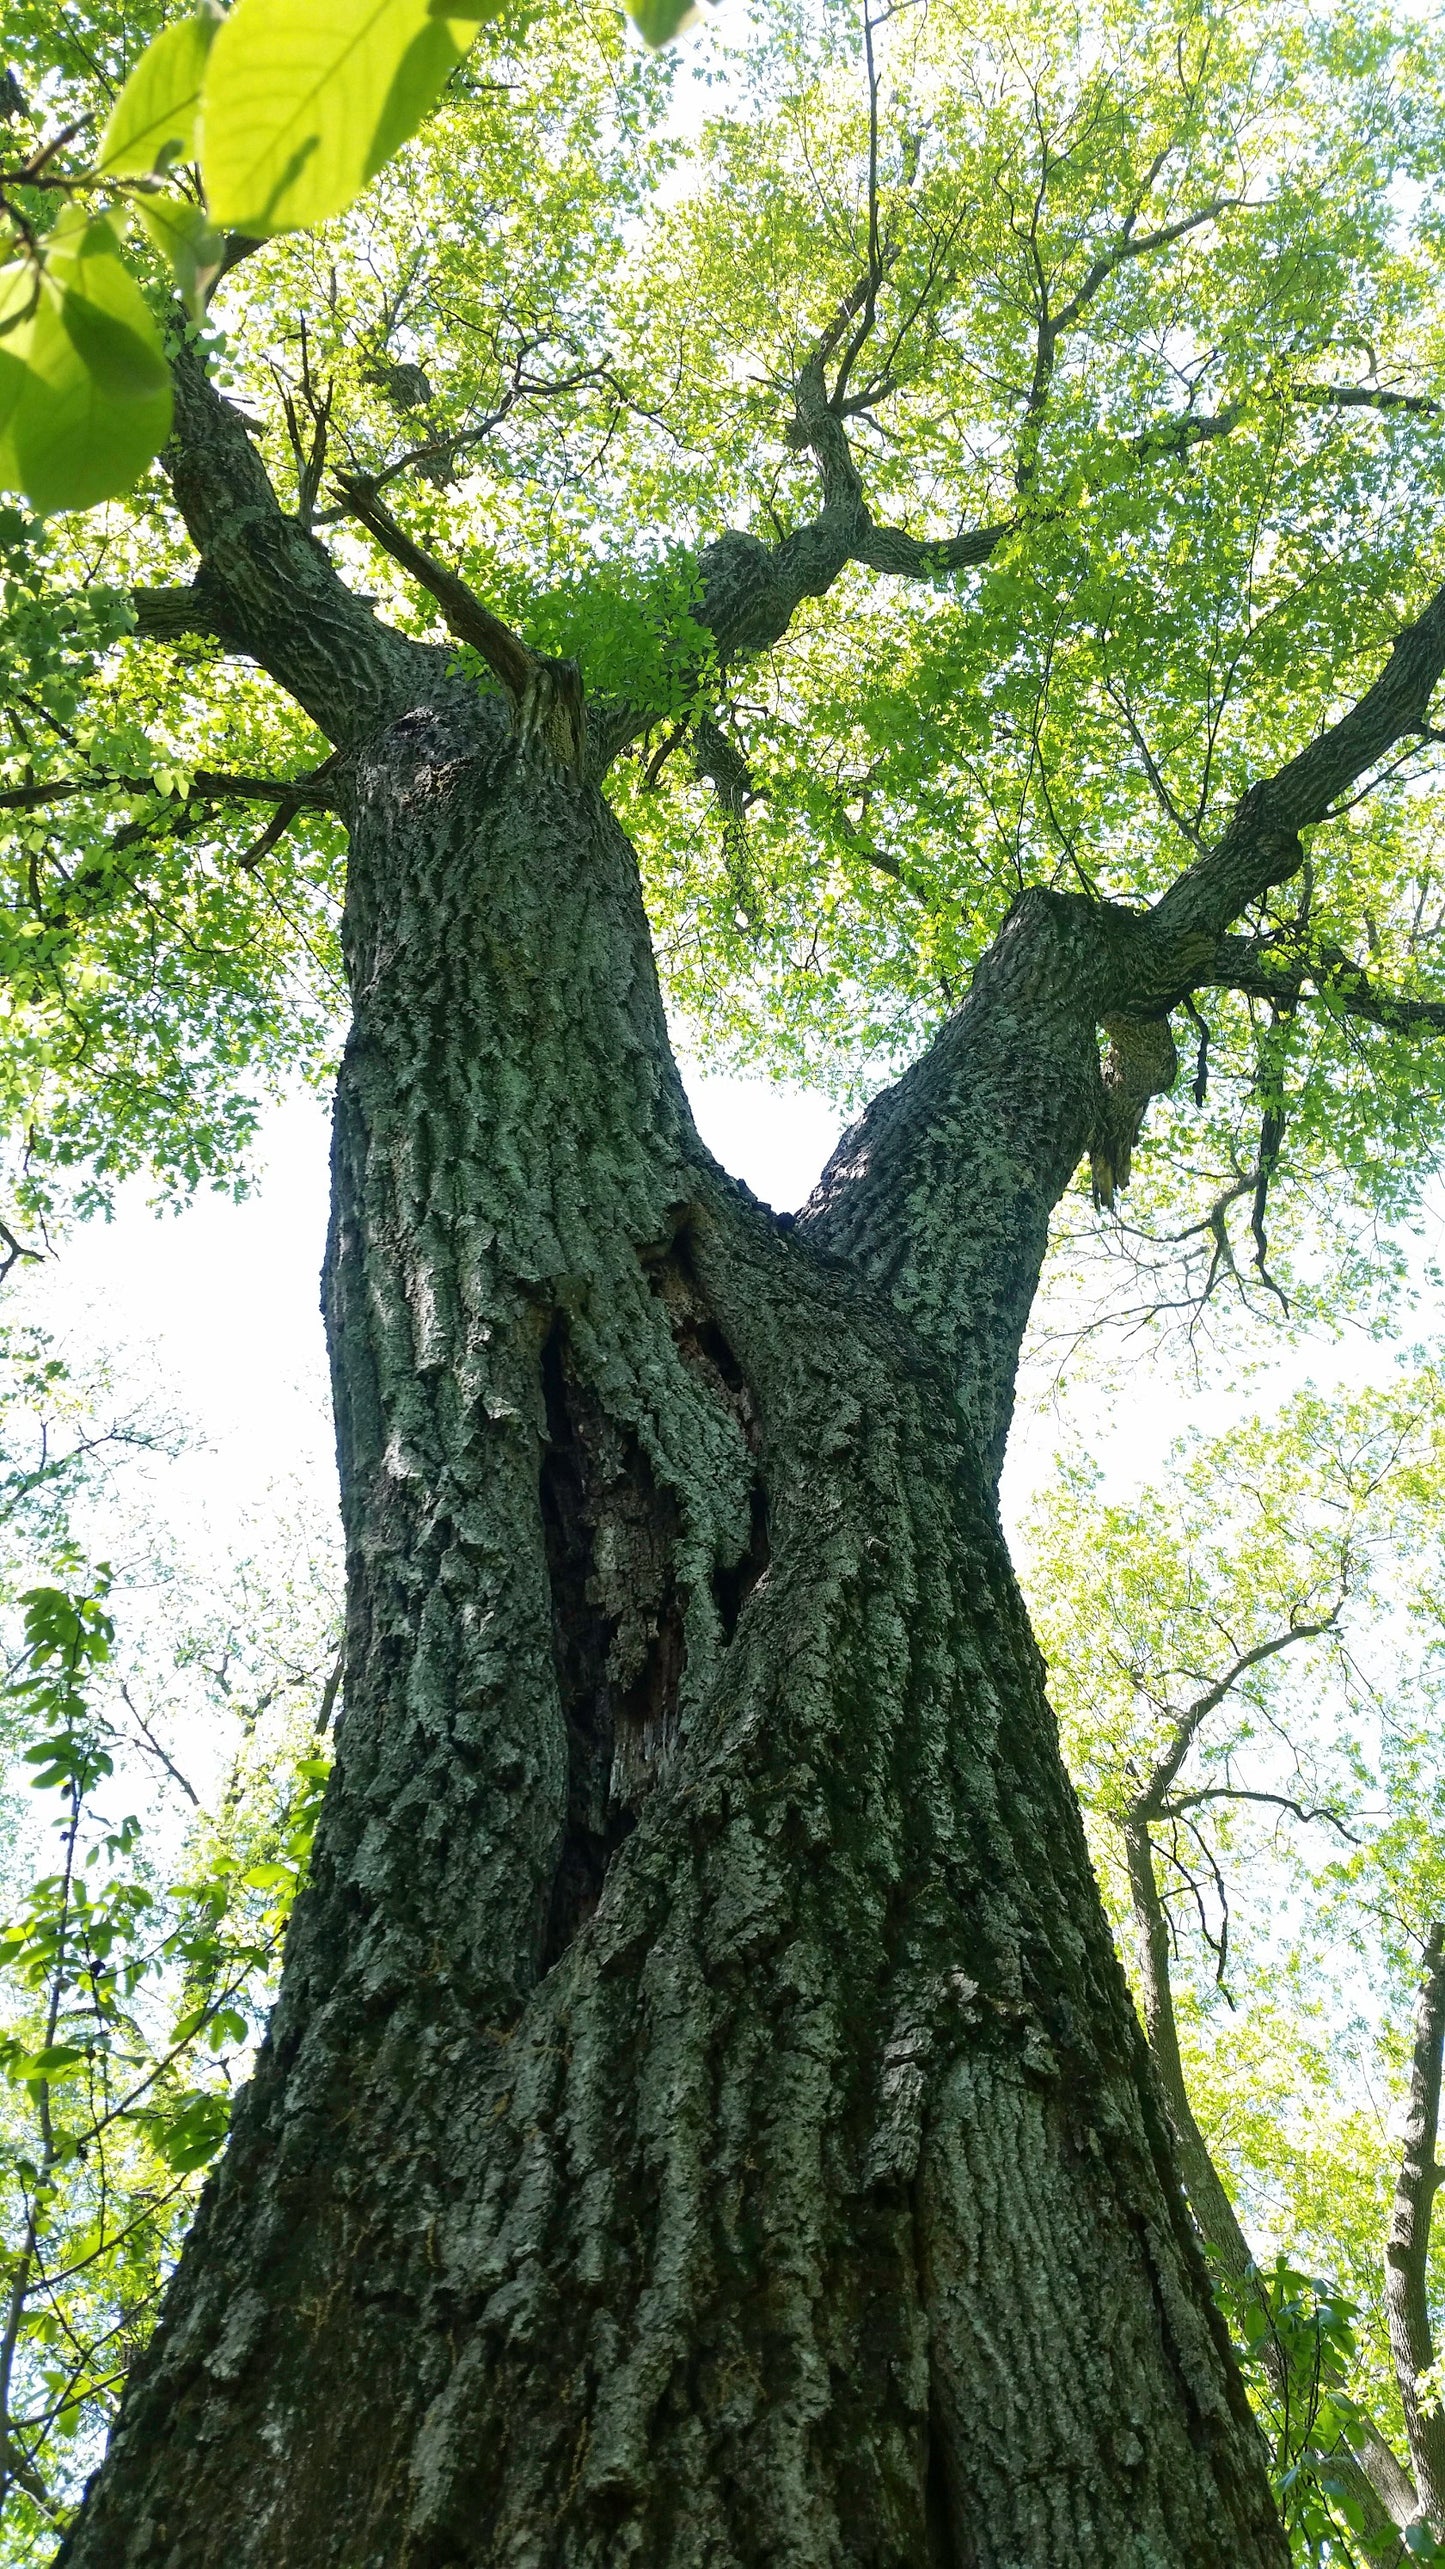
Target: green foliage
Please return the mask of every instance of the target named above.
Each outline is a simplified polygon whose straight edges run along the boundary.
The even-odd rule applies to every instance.
[[[632,0],[629,13],[647,43],[660,47],[695,22],[698,14],[694,0]]]
[[[142,52],[108,115],[93,170],[63,171],[54,144],[38,149],[9,182],[22,193],[59,188],[78,200],[99,187],[133,210],[170,269],[193,321],[200,321],[228,231],[258,239],[315,225],[344,212],[435,106],[483,23],[509,7],[506,0],[238,0],[199,0],[193,15],[164,28]],[[117,230],[104,211],[88,219],[78,202],[66,203],[52,231],[0,198],[15,227],[0,253],[0,488],[21,492],[39,513],[88,507],[131,489],[164,444],[171,422],[169,379],[156,322],[121,259]],[[693,13],[677,0],[635,0],[633,17],[648,45],[665,45]],[[194,164],[193,193],[161,184],[183,164]]]
[[[177,163],[194,159],[202,88],[211,46],[222,20],[220,10],[204,6],[163,30],[146,48],[116,100],[102,135],[96,163],[98,171],[117,177],[148,177],[166,173]]]
[[[253,806],[232,804],[220,834],[198,848],[197,836],[220,815],[191,791],[221,700],[231,701],[230,748],[241,769],[312,764],[317,754],[308,725],[259,708],[254,683],[229,681],[203,651],[182,671],[116,664],[115,645],[131,623],[125,592],[98,579],[67,605],[55,587],[55,539],[14,512],[0,510],[0,689],[8,738],[0,750],[0,985],[4,991],[5,1039],[0,1051],[0,1122],[16,1150],[9,1201],[22,1220],[42,1219],[66,1194],[69,1171],[82,1170],[81,1202],[104,1204],[117,1180],[146,1164],[168,1172],[171,1187],[232,1180],[267,1092],[299,1071],[319,1075],[333,1056],[340,975],[335,946],[340,833],[327,814],[298,819],[290,889],[280,890],[239,863],[259,827]]]
[[[1240,2282],[1216,2270],[1215,2294],[1230,2326],[1254,2407],[1268,2439],[1272,2480],[1295,2560],[1303,2564],[1333,2564],[1372,2557],[1359,2500],[1340,2468],[1339,2453],[1364,2412],[1340,2383],[1355,2358],[1354,2306],[1317,2278],[1297,2271],[1282,2253],[1267,2268]],[[1405,2537],[1407,2557],[1437,2565],[1445,2561],[1445,2548],[1415,2525]]]
[[[0,1340],[0,1752],[0,2432],[0,2559],[17,2565],[47,2559],[95,2457],[210,2165],[226,2136],[232,2096],[263,2027],[288,1916],[309,1858],[330,1761],[316,1718],[331,1703],[320,1678],[335,1649],[333,1603],[306,1563],[238,1562],[219,1595],[211,1572],[195,1605],[125,1482],[127,1458],[168,1450],[172,1433],[101,1369],[78,1381],[43,1331],[14,1322]],[[226,1751],[199,1800],[164,1742],[190,1759],[217,1726]],[[101,1518],[133,1562],[125,1576],[86,1564],[85,1525]]]
[[[1218,1437],[1185,1440],[1156,1480],[1124,1498],[1110,1495],[1093,1466],[1068,1463],[1035,1505],[1024,1570],[1066,1751],[1126,1962],[1139,1971],[1143,1946],[1124,1861],[1122,1826],[1184,1728],[1188,1749],[1148,1824],[1169,1943],[1171,1996],[1191,2109],[1260,2263],[1254,2281],[1215,2280],[1271,2450],[1281,2509],[1301,2563],[1368,2560],[1337,2447],[1361,2414],[1404,2450],[1403,2420],[1383,2305],[1383,2254],[1400,2146],[1388,2110],[1402,2075],[1422,1949],[1445,1893],[1445,1779],[1440,1712],[1445,1643],[1436,1572],[1445,1520],[1445,1387],[1429,1367],[1389,1387],[1328,1400],[1305,1390],[1269,1419],[1242,1417]],[[1445,2241],[1432,2235],[1429,2297],[1436,2332],[1445,2324]]]
[[[299,7],[296,0],[240,0],[229,14],[202,0],[193,17],[165,28],[143,52],[110,111],[92,172],[60,173],[53,148],[37,151],[14,180],[20,188],[108,189],[137,208],[151,241],[168,260],[195,319],[220,263],[220,232],[233,228],[260,236],[313,223],[344,209],[432,108],[484,17],[502,0],[463,0],[445,17],[426,0],[327,0],[326,7]],[[0,284],[0,484],[23,493],[38,512],[87,507],[132,488],[165,441],[171,418],[169,376],[156,324],[121,258],[114,224],[70,201],[48,235],[18,214]],[[184,161],[197,163],[202,201],[160,184]]]
[[[1015,2],[899,13],[878,36],[878,223],[891,248],[850,428],[871,510],[925,538],[1011,522],[986,566],[905,584],[854,570],[801,612],[774,652],[720,673],[697,629],[698,547],[729,523],[776,541],[817,513],[817,468],[794,432],[790,386],[866,257],[869,119],[857,21],[792,0],[684,67],[626,44],[612,12],[464,24],[470,50],[416,134],[340,219],[269,241],[219,287],[212,363],[257,427],[277,487],[403,626],[431,630],[431,607],[345,531],[326,484],[330,461],[382,478],[409,525],[532,642],[581,659],[589,690],[644,706],[652,725],[610,783],[640,850],[668,997],[693,1043],[860,1093],[909,1055],[955,1001],[1021,883],[1088,884],[1126,902],[1151,897],[1222,823],[1244,783],[1293,749],[1378,660],[1432,574],[1445,481],[1428,411],[1441,345],[1442,80],[1431,33],[1381,14],[1308,20],[1287,0],[1253,15],[1105,6],[1050,20]],[[111,865],[101,977],[126,1025],[102,1027],[74,972],[25,1011],[27,1170],[53,1209],[147,1155],[186,1184],[230,1173],[288,1039],[280,950],[308,999],[289,1019],[305,1067],[325,1059],[337,834],[303,817],[254,885],[235,871],[257,828],[241,808],[149,785],[200,766],[296,773],[321,751],[271,689],[193,649],[174,716],[176,653],[136,646],[90,665],[126,716],[114,800],[39,806],[15,827],[16,863],[46,879],[84,843],[143,830]],[[1208,1000],[1209,1087],[1153,1108],[1125,1220],[1070,1203],[1060,1278],[1136,1315],[1277,1311],[1248,1228],[1264,1110],[1284,1113],[1285,1145],[1269,1187],[1267,1268],[1301,1324],[1352,1307],[1381,1318],[1402,1286],[1393,1237],[1445,1132],[1445,1047],[1343,1019],[1324,973],[1287,1019],[1232,995]],[[1362,953],[1387,987],[1433,993],[1437,807],[1424,751],[1313,836],[1307,882],[1270,899],[1255,924],[1285,953]],[[42,577],[56,599],[181,576],[187,558],[163,499],[143,489],[96,532],[56,527]],[[200,290],[218,255],[199,200],[139,173],[122,182]],[[98,7],[86,37],[103,82],[67,65],[54,114],[113,104],[142,47]],[[1038,294],[1064,311],[1103,263],[1032,414],[1019,408],[1037,358]],[[691,718],[710,708],[747,784],[726,806],[695,770]],[[31,728],[13,782],[93,777]],[[140,98],[134,153],[163,150],[185,117]],[[135,977],[108,979],[128,940],[142,944],[152,1001],[139,1028]],[[126,1099],[98,1092],[110,1061],[135,1061]],[[192,1136],[179,1064],[199,1050]],[[1124,219],[1153,251],[1117,258]],[[240,41],[247,0],[208,57]]]
[[[12,1994],[0,2043],[0,2077],[6,2084],[0,2178],[9,2361],[0,2356],[0,2392],[15,2481],[6,2557],[23,2558],[61,2522],[76,2469],[67,2447],[87,2450],[112,2409],[127,2363],[147,2334],[156,2296],[194,2203],[195,2182],[225,2141],[234,2066],[259,2032],[288,1912],[308,1857],[329,1759],[312,1753],[281,1778],[272,1841],[259,1861],[225,1840],[195,1844],[180,1878],[164,1889],[140,1818],[107,1819],[96,1798],[115,1775],[114,1735],[92,1692],[115,1638],[102,1587],[91,1597],[43,1587],[23,1597],[26,1647],[5,1708],[36,1792],[58,1798],[58,1854],[0,1936],[0,1981]]]
[[[502,0],[447,0],[446,10],[425,0],[317,0],[303,9],[293,0],[239,0],[223,23],[203,73],[199,106],[200,157],[209,206],[218,225],[261,236],[306,226],[343,211],[414,130],[462,59],[480,19],[492,15]]]
[[[48,239],[43,266],[22,260],[8,271],[15,324],[0,345],[0,485],[24,491],[37,510],[90,505],[130,488],[170,431],[171,412],[169,375],[158,329],[138,288],[121,261],[116,231],[105,217],[88,219],[78,205],[65,207]]]

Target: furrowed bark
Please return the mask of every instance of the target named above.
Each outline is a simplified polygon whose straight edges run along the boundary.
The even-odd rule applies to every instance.
[[[195,631],[211,632],[229,648],[255,658],[339,746],[352,742],[439,689],[447,656],[389,629],[340,579],[322,545],[295,519],[282,515],[265,468],[238,414],[211,385],[195,347],[185,342],[171,361],[176,421],[162,462],[201,565],[194,591],[136,592],[137,629],[166,640]]]
[[[1113,1952],[954,1366],[964,1297],[897,1309],[839,1252],[779,1226],[718,1171],[697,1142],[668,1052],[632,856],[594,791],[518,745],[495,705],[445,696],[369,737],[337,771],[353,837],[345,939],[356,1014],[338,1099],[328,1301],[348,1549],[347,1679],[337,1764],[269,2038],[66,2561],[70,2569],[472,2569],[847,2563],[1023,2569],[1284,2569],[1262,2462],[1171,2167],[1166,2125]],[[974,1406],[998,1405],[1044,1215],[1099,1083],[1078,1021],[1055,1060],[1053,914],[1004,945],[977,1012],[1016,1030],[1027,1071],[980,1113],[955,1050],[940,1076],[948,1113],[981,1122],[979,1220],[1015,1262],[995,1300],[979,1260]],[[931,1109],[916,1079],[896,1140],[923,1170]],[[1064,1136],[1043,1130],[1041,1094],[1061,1068]]]
[[[968,997],[923,1058],[845,1134],[799,1220],[807,1235],[888,1294],[946,1358],[993,1480],[1001,1467],[1012,1409],[1018,1350],[1035,1294],[1051,1215],[1105,1110],[1096,1030],[1119,974],[1118,939],[1132,924],[1123,912],[1112,921],[1100,905],[1038,889],[1022,894],[976,973]]]
[[[327,1296],[348,1553],[347,1676],[337,1764],[270,2034],[95,2490],[63,2556],[72,2569],[590,2569],[867,2563],[885,2569],[1284,2569],[1284,2542],[1172,2163],[1168,2125],[1109,1940],[991,1498],[1050,1213],[1085,1150],[1118,1183],[1148,1100],[1173,1076],[1168,1009],[1209,976],[1231,918],[1291,866],[1320,794],[1427,695],[1433,627],[1364,707],[1242,806],[1232,834],[1151,913],[1026,892],[935,1047],[845,1140],[796,1229],[778,1227],[702,1151],[669,1056],[633,859],[591,783],[347,593],[315,539],[280,512],[243,427],[183,360],[173,483],[202,562],[194,590],[138,600],[141,626],[250,651],[343,747],[332,777],[353,845],[345,934],[356,1016],[338,1094]],[[872,524],[839,421],[802,386],[799,413],[825,484],[819,519],[772,547],[729,533],[700,558],[701,613],[723,662],[766,648],[850,560],[912,576],[987,558],[1003,527],[929,546]],[[591,732],[597,770],[644,716],[611,707]]]
[[[1420,2502],[1437,2534],[1445,2530],[1445,2414],[1438,2395],[1420,2387],[1434,2360],[1426,2277],[1433,2200],[1442,2172],[1436,2159],[1443,2043],[1445,2039],[1445,1924],[1431,1929],[1416,2006],[1401,2166],[1395,2189],[1385,2260],[1385,2298],[1391,2348]]]

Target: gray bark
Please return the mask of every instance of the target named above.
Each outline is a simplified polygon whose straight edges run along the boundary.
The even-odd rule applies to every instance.
[[[1028,892],[933,1050],[845,1141],[797,1230],[781,1230],[700,1148],[669,1056],[634,866],[596,787],[659,705],[592,705],[588,777],[554,769],[433,651],[385,628],[275,498],[247,434],[184,354],[168,472],[199,562],[191,588],[137,594],[141,631],[210,634],[267,668],[338,748],[327,775],[352,832],[346,935],[355,1019],[339,1089],[326,1289],[348,1554],[346,1676],[337,1761],[267,2043],[66,2559],[73,2569],[483,2569],[878,2564],[878,2569],[1283,2569],[1284,2545],[1174,2170],[1166,2117],[1113,1954],[992,1503],[1018,1351],[1054,1202],[1086,1150],[1101,1198],[1122,1182],[1146,1102],[1174,1076],[1169,1008],[1211,979],[1246,988],[1297,963],[1230,929],[1301,857],[1299,830],[1414,725],[1445,662],[1445,603],[1429,605],[1360,705],[1244,799],[1229,832],[1148,914]],[[818,465],[819,513],[775,544],[730,529],[698,559],[698,611],[722,667],[768,647],[850,562],[899,578],[985,564],[1008,528],[962,529],[941,545],[875,522],[848,446],[842,338],[860,308],[856,290],[799,374],[790,439]],[[1133,442],[1141,466],[1233,421],[1178,421]],[[1036,396],[1103,269],[1041,335]],[[666,702],[716,676],[680,637]],[[1346,958],[1329,983],[1352,1010],[1382,1004]]]
[[[1385,2257],[1385,2300],[1392,2354],[1416,2481],[1424,2509],[1436,2534],[1445,2531],[1445,2413],[1437,2396],[1421,2396],[1420,2379],[1435,2361],[1427,2293],[1427,2262],[1434,2197],[1443,2172],[1436,2158],[1445,2016],[1445,1925],[1431,1930],[1414,2016],[1410,2085],[1407,2096],[1401,2167],[1395,2190]]]
[[[172,484],[201,561],[194,588],[137,600],[148,631],[206,631],[259,659],[339,746],[327,776],[352,835],[345,939],[355,1015],[337,1100],[327,1304],[348,1557],[346,1677],[338,1756],[271,2032],[88,2503],[61,2556],[71,2569],[611,2569],[833,2569],[1283,2569],[1286,2549],[1172,2161],[1168,2122],[1112,1949],[992,1501],[1018,1350],[1054,1202],[1086,1149],[1102,1193],[1122,1179],[1147,1100],[1174,1075],[1168,1008],[1197,984],[1259,968],[1230,922],[1299,859],[1295,832],[1445,656],[1445,615],[1429,609],[1380,690],[1242,809],[1228,839],[1149,914],[1035,890],[1022,896],[956,1020],[841,1148],[798,1226],[779,1225],[701,1149],[669,1054],[634,864],[596,782],[649,708],[592,706],[585,777],[346,593],[313,535],[280,513],[243,428],[184,361]],[[909,577],[943,556],[871,521],[840,437],[801,384],[798,426],[821,468],[820,517],[773,547],[733,531],[699,561],[702,613],[725,660],[765,647],[850,559]],[[949,560],[985,560],[998,529],[955,537]]]
[[[669,1056],[632,857],[594,789],[518,754],[498,708],[443,691],[361,742],[339,775],[353,841],[346,935],[356,1017],[339,1091],[327,1291],[350,1574],[339,1757],[269,2039],[66,2560],[71,2569],[357,2569],[862,2562],[998,2569],[1283,2569],[1283,2538],[1171,2164],[1165,2120],[1104,1922],[972,1423],[995,1442],[1044,1224],[1099,1101],[1088,990],[1068,998],[1066,907],[1035,902],[854,1177],[836,1166],[804,1233],[779,1229],[702,1151]],[[963,1206],[1013,1261],[995,1293]],[[979,1354],[955,1390],[971,1289]]]

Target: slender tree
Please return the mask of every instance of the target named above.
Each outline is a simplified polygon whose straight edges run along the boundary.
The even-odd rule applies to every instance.
[[[1106,1891],[1126,1918],[1142,2015],[1192,2209],[1241,2318],[1275,2453],[1275,2478],[1301,2559],[1434,2557],[1440,2532],[1431,2258],[1442,1990],[1434,1698],[1439,1622],[1429,1571],[1438,1543],[1441,1395],[1430,1370],[1389,1388],[1331,1400],[1303,1392],[1268,1426],[1244,1419],[1213,1443],[1176,1446],[1166,1479],[1128,1504],[1099,1505],[1095,1475],[1076,1464],[1046,1491],[1031,1522],[1028,1578],[1069,1760],[1092,1825]],[[1347,1945],[1370,1952],[1366,1984],[1389,2015],[1372,2030],[1398,2082],[1398,2117],[1350,2112],[1350,1998],[1318,1990]],[[1329,2177],[1306,2176],[1313,2117],[1301,2068],[1316,2042],[1315,2101],[1335,2123]],[[1240,2025],[1236,2009],[1262,2016],[1294,2056],[1274,2080],[1241,2062],[1268,2032]],[[1092,1609],[1099,1648],[1085,1661],[1068,1648]],[[1345,2213],[1350,2131],[1364,2182]],[[1273,2235],[1274,2260],[1250,2241],[1247,2222]],[[1351,2341],[1365,2302],[1369,2347]],[[1231,2085],[1252,2138],[1230,2117]],[[1322,2263],[1332,2283],[1300,2272]]]
[[[115,1029],[110,1061],[37,1038],[30,1199],[113,1105],[111,1166],[193,1128],[192,1166],[225,1165],[236,1062],[282,1048],[295,946],[247,962],[241,922],[315,882],[318,804],[343,823],[349,1033],[339,1081],[325,1290],[349,1567],[339,1751],[269,2037],[65,2561],[122,2564],[967,2562],[981,2569],[1249,2569],[1287,2556],[1097,1892],[994,1508],[1018,1358],[1055,1210],[1083,1158],[1105,1213],[1177,1065],[1170,1016],[1206,1024],[1222,1074],[1195,1148],[1212,1266],[1281,1287],[1266,1226],[1295,1183],[1391,1211],[1434,1135],[1428,873],[1412,842],[1445,648],[1434,446],[1434,60],[1387,24],[1263,10],[1246,26],[1194,6],[1081,14],[945,10],[778,22],[732,70],[707,129],[623,64],[612,22],[585,20],[522,58],[483,35],[441,116],[368,211],[325,240],[230,257],[230,385],[177,325],[166,485],[105,539],[104,579],[130,574],[131,669],[177,652],[185,713],[152,692],[148,741],[214,721],[215,757],[127,767],[123,729],[17,689],[17,900],[34,1021]],[[657,956],[680,1004],[745,1034],[768,1005],[801,1047],[847,1033],[918,1052],[845,1139],[796,1222],[759,1206],[701,1146],[668,1046]],[[275,820],[236,847],[224,816],[259,796]]]

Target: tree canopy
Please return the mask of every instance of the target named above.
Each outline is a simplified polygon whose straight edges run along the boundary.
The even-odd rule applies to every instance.
[[[1148,11],[900,10],[877,24],[779,9],[676,60],[633,50],[608,14],[484,28],[425,130],[329,230],[271,241],[222,282],[204,336],[283,498],[408,630],[436,632],[434,604],[364,540],[337,477],[360,477],[537,649],[573,657],[630,740],[612,789],[643,852],[662,968],[682,1019],[736,1054],[866,1088],[945,1013],[1020,887],[1040,881],[1136,902],[1156,892],[1221,826],[1249,780],[1279,764],[1364,685],[1429,592],[1439,547],[1439,65],[1432,31],[1372,14],[1186,8]],[[238,1169],[258,1079],[317,1064],[331,1040],[336,833],[313,775],[325,748],[276,689],[205,644],[146,639],[188,551],[156,476],[129,501],[81,518],[9,523],[7,669],[11,1129],[26,1133],[23,1195],[36,1201],[145,1161],[184,1183]],[[1433,747],[1414,737],[1311,838],[1307,873],[1262,904],[1252,987],[1221,994],[1197,1028],[1208,1091],[1157,1109],[1140,1175],[1149,1231],[1188,1237],[1170,1275],[1265,1271],[1287,1290],[1374,1293],[1376,1227],[1412,1202],[1435,1143]],[[148,25],[95,20],[70,35],[42,9],[14,20],[15,71],[34,136],[102,101]],[[784,636],[696,629],[705,548],[734,528],[769,546],[795,596]]]

